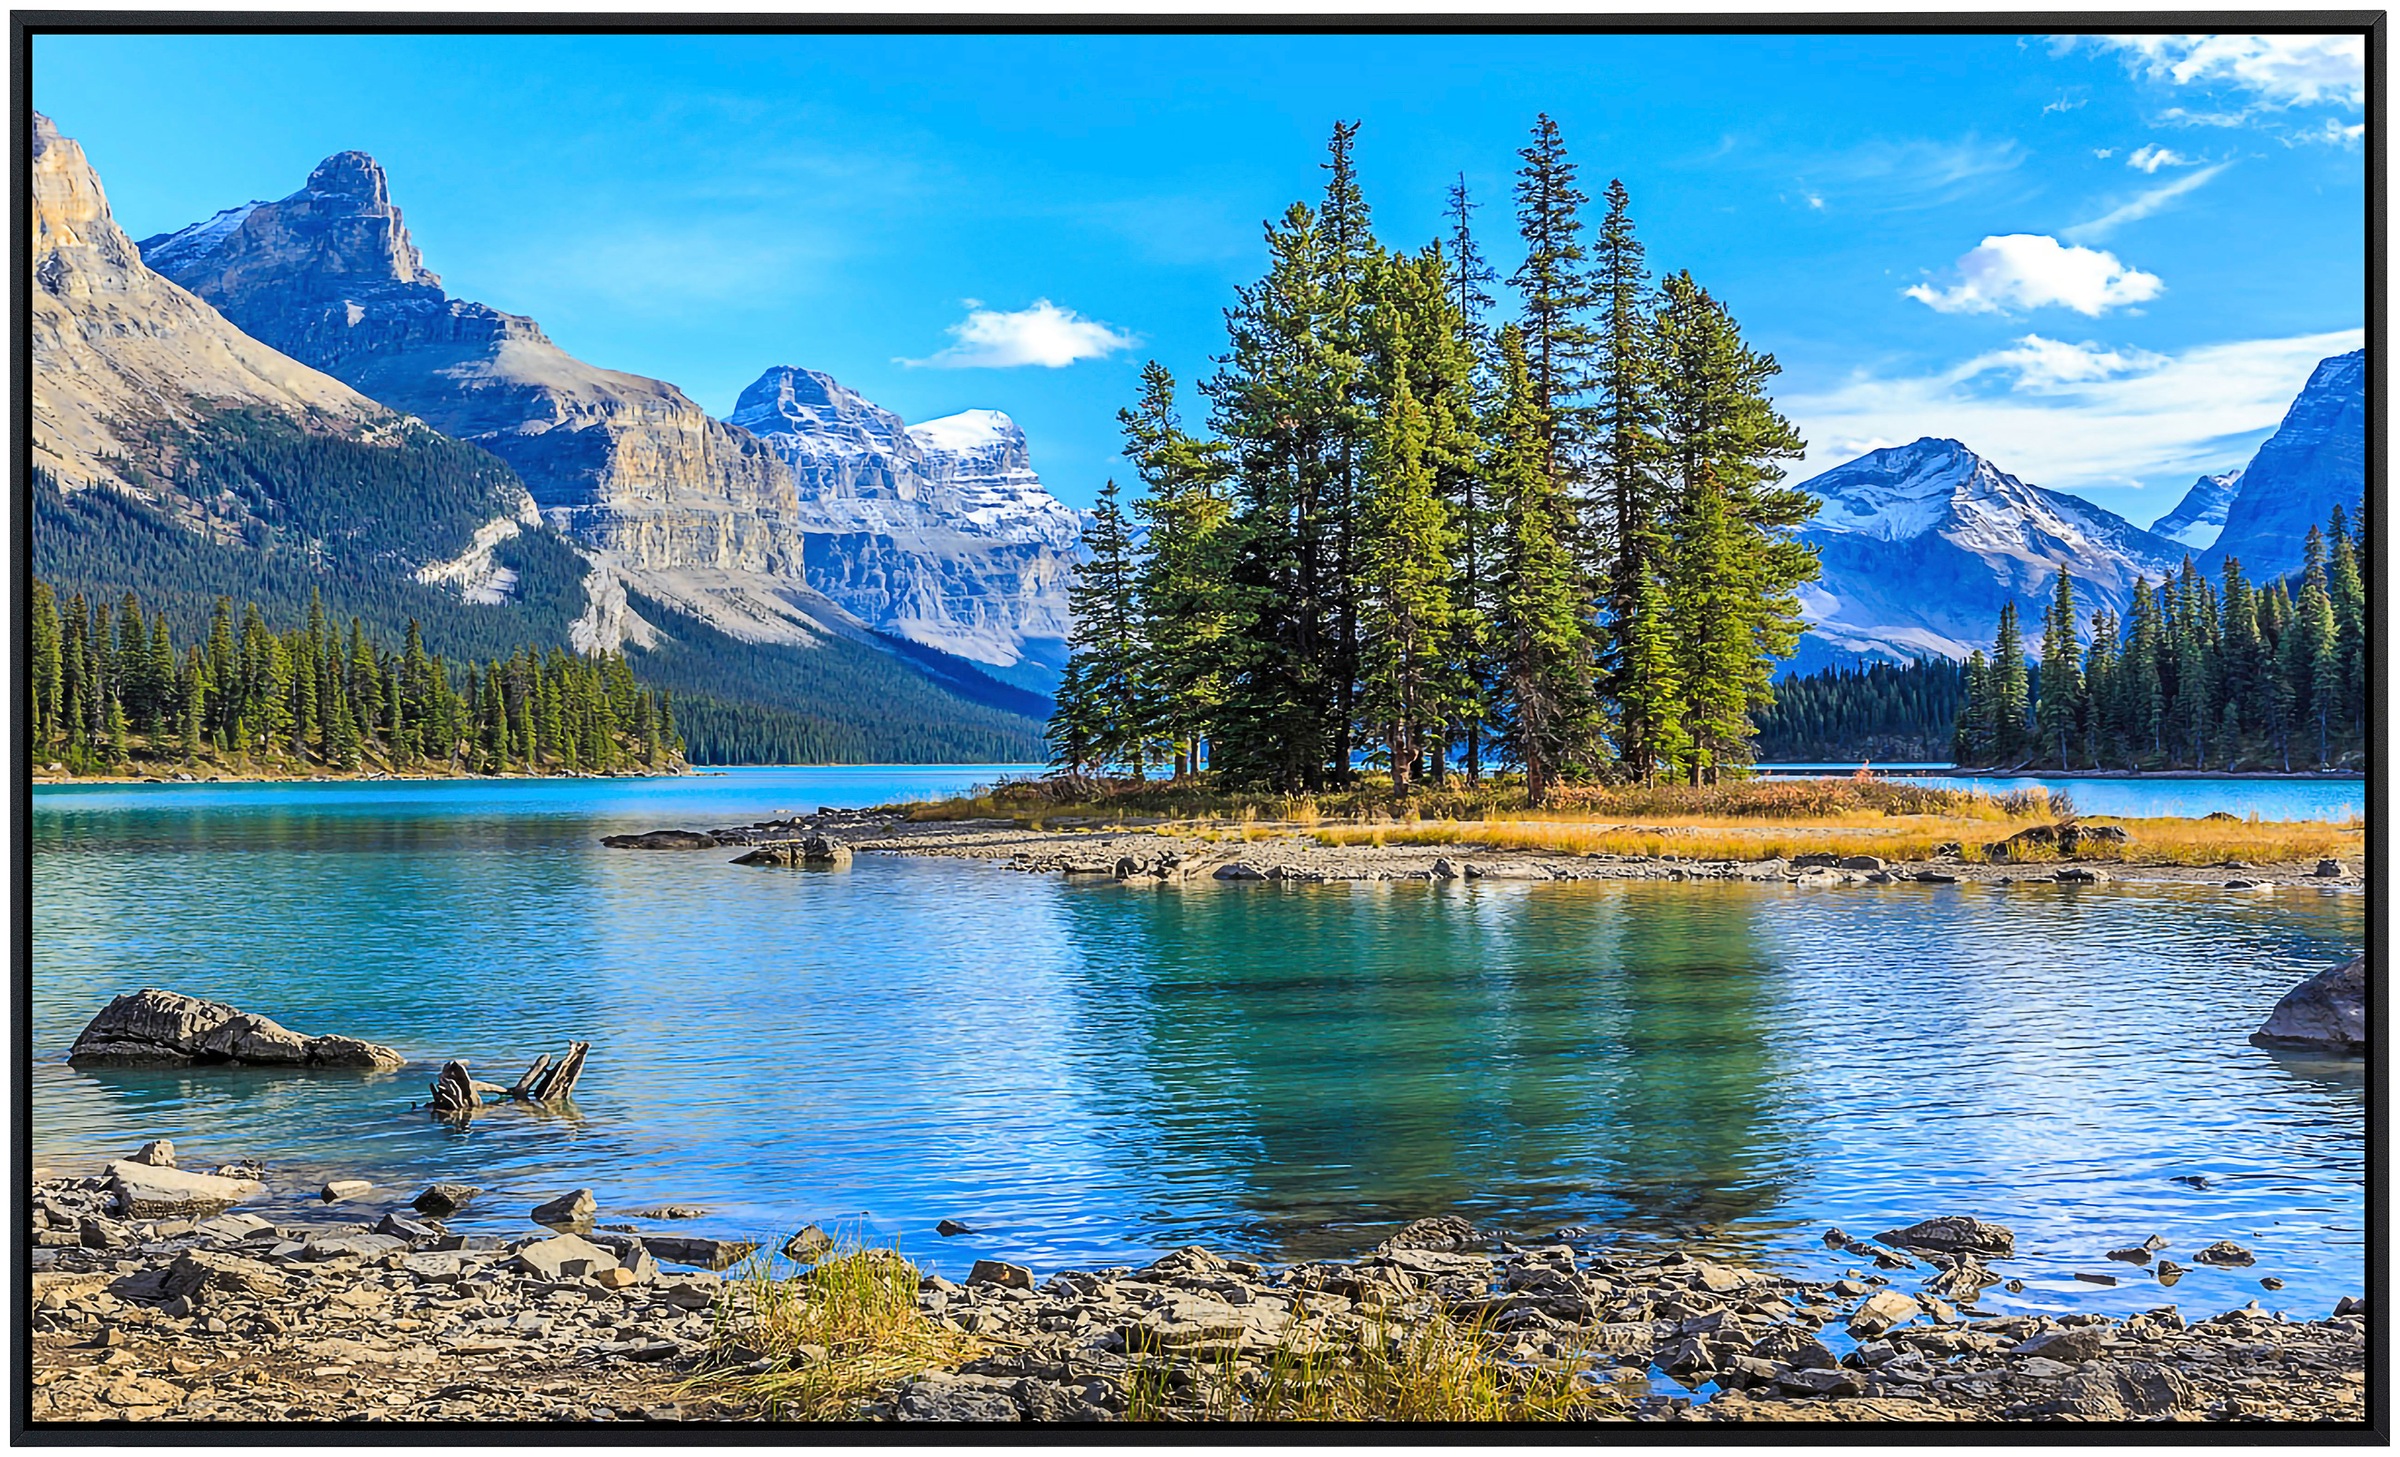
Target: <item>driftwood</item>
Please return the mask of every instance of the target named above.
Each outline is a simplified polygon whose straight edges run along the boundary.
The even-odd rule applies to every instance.
[[[590,1043],[575,1040],[554,1063],[549,1053],[538,1056],[513,1085],[505,1087],[471,1078],[464,1061],[447,1062],[431,1089],[432,1101],[427,1105],[436,1117],[463,1122],[472,1118],[485,1101],[509,1100],[537,1105],[559,1104],[570,1097],[582,1073]]]
[[[436,1080],[431,1086],[431,1110],[437,1118],[465,1121],[471,1119],[482,1101],[463,1061],[452,1061],[445,1064]]]

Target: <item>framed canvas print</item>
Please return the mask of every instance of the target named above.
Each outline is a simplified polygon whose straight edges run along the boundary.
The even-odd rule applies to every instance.
[[[2027,1443],[2078,1434],[2327,1441],[2388,1435],[2383,1005],[2384,15],[1701,17],[454,16],[14,12],[15,1433],[21,1440],[455,1440],[791,1440],[800,1427],[910,1441],[1220,1439],[1397,1424],[1439,1440],[1791,1441],[1839,1430]]]

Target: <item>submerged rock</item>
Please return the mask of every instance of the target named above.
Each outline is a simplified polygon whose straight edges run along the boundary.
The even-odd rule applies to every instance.
[[[2284,996],[2250,1040],[2260,1046],[2318,1050],[2346,1054],[2362,1054],[2366,1051],[2365,972],[2363,956],[2309,978]]]
[[[69,1063],[74,1066],[211,1064],[380,1070],[401,1068],[406,1059],[395,1049],[344,1035],[311,1036],[294,1032],[263,1016],[243,1012],[231,1006],[156,989],[145,989],[113,999],[84,1029],[70,1050]]]

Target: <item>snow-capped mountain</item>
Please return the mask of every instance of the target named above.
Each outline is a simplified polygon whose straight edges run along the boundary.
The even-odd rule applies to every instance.
[[[1878,450],[1803,483],[1801,488],[1823,499],[1818,514],[1800,535],[1819,549],[1823,574],[1801,594],[1810,633],[1786,672],[1807,672],[1827,662],[1860,658],[1965,657],[1975,646],[1988,646],[2000,605],[2015,599],[2031,643],[2060,566],[2075,578],[2081,610],[2104,604],[2122,611],[2137,577],[2156,582],[2179,565],[2186,548],[2077,497],[2036,487],[2004,472],[1956,440],[1924,438],[1909,445]]]
[[[2307,530],[2324,524],[2337,504],[2355,517],[2365,488],[2366,428],[2364,350],[2322,360],[2300,392],[2273,436],[2263,443],[2246,468],[2220,534],[2202,563],[2214,572],[2228,555],[2238,560],[2254,582],[2300,569]]]
[[[2244,468],[2236,467],[2231,470],[2200,476],[2176,507],[2153,523],[2150,530],[2155,534],[2172,538],[2195,550],[2205,550],[2214,544],[2221,533],[2231,504],[2237,495]]]
[[[1012,679],[1047,691],[1064,659],[1070,583],[1083,523],[1082,515],[1052,497],[1033,470],[1023,429],[1000,410],[974,409],[913,426],[822,372],[777,365],[744,390],[728,423],[755,435],[791,468],[806,574],[810,585],[872,625],[918,643],[979,661]]]

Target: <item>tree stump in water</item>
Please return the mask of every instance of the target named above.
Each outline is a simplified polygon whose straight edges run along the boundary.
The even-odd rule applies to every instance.
[[[549,1066],[551,1061],[550,1055],[546,1053],[538,1056],[525,1072],[508,1091],[509,1096],[521,1100],[527,1098],[536,1082]]]
[[[582,1072],[589,1042],[571,1042],[567,1053],[544,1075],[535,1080],[529,1096],[530,1101],[545,1104],[562,1101],[569,1097]]]
[[[482,1099],[463,1061],[452,1061],[445,1064],[432,1086],[430,1108],[436,1117],[463,1122],[472,1118]]]

